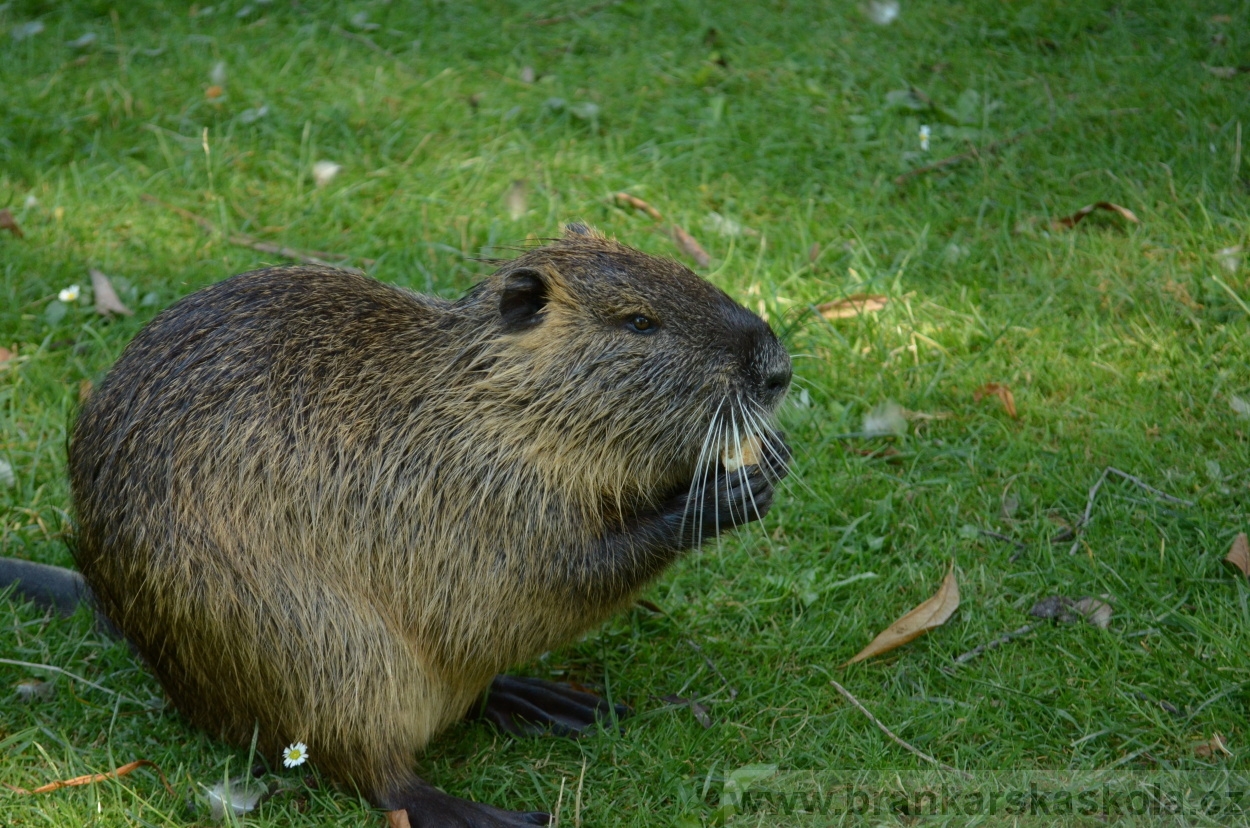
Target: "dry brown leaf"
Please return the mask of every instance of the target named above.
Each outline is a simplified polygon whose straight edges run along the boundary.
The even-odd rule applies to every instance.
[[[633,195],[623,192],[617,192],[614,196],[615,201],[619,204],[637,209],[643,212],[656,221],[661,221],[662,217],[661,213],[647,202]]]
[[[18,238],[23,238],[24,234],[10,211],[7,209],[0,209],[0,229],[6,229]]]
[[[1132,223],[1139,224],[1140,222],[1133,212],[1122,206],[1106,201],[1100,201],[1081,208],[1071,215],[1054,220],[1050,223],[1051,229],[1069,229],[1073,227],[1094,211],[1099,210],[1114,212]]]
[[[1227,555],[1224,560],[1238,569],[1246,578],[1250,578],[1250,541],[1245,533],[1240,533],[1235,538]]]
[[[700,268],[707,268],[710,264],[711,260],[709,255],[696,240],[685,230],[677,225],[673,225],[672,234],[675,242],[681,251],[691,258]]]
[[[995,396],[1001,401],[1008,415],[1013,419],[1018,418],[1018,414],[1015,403],[1013,393],[1007,385],[991,382],[974,391],[974,401],[979,402],[986,397]]]
[[[4,347],[0,346],[0,366],[12,359],[16,356],[16,353]]]
[[[1233,756],[1232,752],[1228,749],[1222,733],[1214,732],[1211,738],[1206,742],[1198,744],[1194,748],[1194,752],[1197,756],[1204,757],[1210,757],[1220,754],[1229,757]]]
[[[95,269],[90,269],[90,273],[95,301],[95,308],[97,313],[103,316],[108,317],[115,313],[131,317],[134,313],[120,301],[108,277],[100,271]]]
[[[815,307],[824,319],[831,320],[849,318],[871,313],[875,313],[885,308],[889,301],[888,297],[882,295],[866,294],[855,294],[842,299],[820,304]]]
[[[205,91],[205,96],[210,100],[214,100],[220,98],[224,93],[224,89],[219,85],[210,85]]]
[[[172,797],[176,795],[159,766],[150,760],[140,759],[126,764],[106,773],[91,774],[49,783],[34,789],[28,790],[7,784],[4,786],[18,793],[28,795],[47,793],[63,788],[80,786],[125,776],[140,767],[147,766],[155,769],[166,789]]]
[[[841,666],[844,667],[887,652],[913,640],[928,631],[944,624],[953,614],[960,604],[959,590],[952,566],[936,594],[897,620],[881,633],[866,647]]]
[[[406,810],[400,809],[387,812],[387,822],[389,828],[411,828],[410,821]]]

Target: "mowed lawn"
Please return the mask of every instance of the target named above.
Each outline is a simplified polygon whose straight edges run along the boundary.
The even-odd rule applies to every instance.
[[[43,3],[0,3],[0,203],[16,228],[0,228],[0,554],[67,565],[70,522],[64,447],[80,394],[101,377],[139,327],[180,296],[240,271],[288,260],[276,247],[327,252],[386,281],[454,298],[491,270],[488,263],[580,219],[644,251],[678,257],[769,319],[795,356],[795,382],[781,418],[795,452],[794,472],[768,518],[686,558],[646,592],[647,603],[519,671],[586,684],[634,707],[632,720],[579,741],[510,739],[477,721],[453,728],[420,758],[419,771],[449,792],[510,808],[558,810],[563,825],[713,825],[723,778],[753,763],[797,770],[927,768],[927,762],[888,738],[829,684],[835,678],[901,739],[939,761],[971,772],[1013,769],[1246,769],[1250,745],[1250,586],[1222,557],[1250,523],[1250,208],[1250,6],[1245,2],[903,2],[897,20],[881,26],[856,2],[387,2]],[[146,759],[160,765],[174,793],[147,767],[120,780],[29,796],[0,790],[2,825],[136,826],[208,824],[204,788],[246,769],[249,751],[224,747],[179,720],[128,648],[94,631],[86,612],[67,620],[0,600],[0,658],[63,668],[108,690],[39,669],[0,663],[0,783],[25,789]],[[277,793],[244,819],[250,825],[382,825],[359,798],[280,768],[263,779]],[[953,564],[963,603],[946,625],[882,657],[841,669],[879,630],[934,593]],[[1040,622],[1028,609],[1051,595],[1108,603],[1110,624]],[[106,274],[132,318],[97,314],[89,268]],[[672,225],[683,227],[711,257],[700,267],[673,241]],[[957,665],[956,657],[1032,622],[1033,630]],[[35,678],[53,681],[48,697],[21,703],[16,687]],[[1098,209],[1071,227],[1076,210],[1103,201],[1132,212]],[[620,191],[647,202],[662,221],[615,198]]]

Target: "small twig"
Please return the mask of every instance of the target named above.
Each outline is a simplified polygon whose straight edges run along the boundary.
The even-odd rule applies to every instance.
[[[1108,467],[1106,471],[1118,475],[1145,490],[1164,500],[1188,507],[1194,507],[1193,502],[1170,495],[1147,484],[1136,476],[1127,473],[1114,467]]]
[[[1026,137],[1052,129],[1053,123],[1049,123],[1039,127],[1019,131],[1012,135],[979,148],[974,147],[967,152],[947,157],[926,165],[905,172],[895,177],[894,182],[896,186],[901,186],[912,178],[945,168],[960,163],[978,158],[983,154],[993,153]]]
[[[1116,468],[1108,466],[1104,470],[1093,487],[1089,490],[1086,507],[1083,515],[1074,528],[1075,538],[1069,551],[1069,555],[1075,555],[1081,542],[1081,535],[1091,519],[1094,502],[1097,495],[1104,482],[1110,474],[1115,474],[1147,491],[1161,499],[1189,507],[1195,505],[1190,501],[1178,498],[1163,492],[1147,484],[1139,478]]]
[[[374,51],[389,57],[394,57],[393,53],[379,45],[369,37],[348,31],[336,25],[330,27],[331,32],[345,38],[362,44]]]
[[[981,655],[987,651],[999,647],[1031,632],[1034,628],[1033,624],[1028,624],[1004,634],[967,652],[955,658],[951,667],[961,665]],[[949,673],[950,668],[943,668]]]
[[[144,759],[139,759],[126,764],[105,773],[90,774],[65,780],[58,780],[30,790],[7,784],[4,786],[15,792],[24,795],[32,795],[52,792],[67,787],[74,787],[92,784],[111,779],[116,779],[127,775],[137,768],[146,766],[154,768],[166,790],[172,796],[177,796],[160,767],[157,763]]]
[[[900,746],[922,759],[947,771],[958,774],[969,780],[973,778],[971,774],[948,765],[908,743],[895,734],[881,722],[848,691],[835,680],[830,679],[830,683],[852,704],[861,712],[887,736]]]
[[[226,241],[237,246],[247,247],[260,252],[279,256],[308,264],[338,268],[364,276],[364,271],[357,268],[328,261],[328,259],[347,259],[347,256],[340,254],[330,254],[319,251],[308,252],[258,239],[246,233],[237,232],[222,236]],[[171,211],[196,224],[207,234],[219,235],[218,229],[211,221],[197,214],[144,193],[140,195],[141,200]],[[367,265],[373,260],[362,259]]]
[[[606,1],[597,3],[583,9],[556,16],[549,18],[534,20],[532,25],[539,26],[548,26],[570,21],[583,17],[589,16],[608,7],[616,5],[624,0],[604,0]]]
[[[692,639],[687,638],[686,641],[693,649],[701,655],[709,667],[721,680],[729,691],[731,700],[736,698],[738,694],[737,690],[727,679],[717,666],[697,643]]]
[[[91,681],[58,666],[39,663],[34,663],[4,658],[0,658],[0,663],[31,669],[45,670],[60,674],[79,682],[133,704],[152,710],[161,709],[144,703]]]

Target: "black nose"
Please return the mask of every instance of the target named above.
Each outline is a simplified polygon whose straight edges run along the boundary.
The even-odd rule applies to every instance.
[[[785,364],[774,367],[765,377],[763,387],[763,395],[767,404],[773,404],[785,393],[789,386],[792,376],[792,371],[787,359]]]

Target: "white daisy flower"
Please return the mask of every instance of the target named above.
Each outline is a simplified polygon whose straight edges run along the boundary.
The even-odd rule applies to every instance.
[[[928,151],[931,133],[930,127],[927,125],[922,125],[919,129],[919,138],[922,151]]]
[[[285,767],[290,768],[298,766],[306,762],[308,755],[307,746],[301,742],[297,742],[286,747],[283,751],[283,763]]]
[[[70,303],[77,301],[80,294],[80,289],[79,285],[75,284],[61,290],[58,294],[58,299],[63,302]]]

